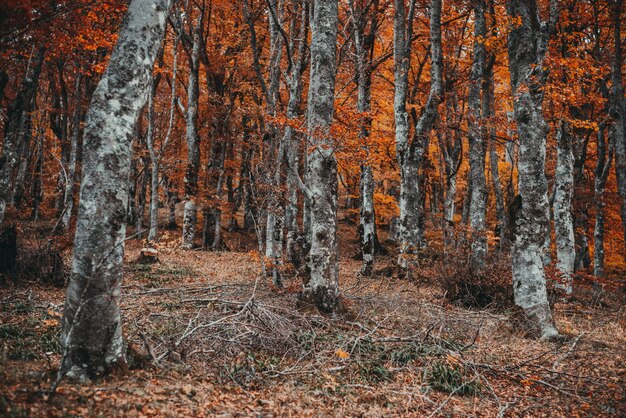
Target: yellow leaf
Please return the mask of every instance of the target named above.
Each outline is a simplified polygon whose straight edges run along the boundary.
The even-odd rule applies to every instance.
[[[350,357],[350,355],[348,352],[344,351],[341,349],[337,349],[335,353],[337,356],[343,359],[346,359]]]
[[[47,320],[43,320],[43,324],[47,327],[53,327],[59,325],[59,321],[55,319],[45,319]]]
[[[51,309],[48,309],[47,311],[48,315],[55,317],[61,317],[61,314]]]
[[[446,354],[448,355],[446,356],[449,363],[456,365],[459,364],[459,360],[458,357],[455,356],[450,354]]]

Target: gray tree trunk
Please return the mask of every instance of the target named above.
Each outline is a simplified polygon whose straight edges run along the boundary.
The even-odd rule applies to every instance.
[[[200,139],[197,128],[198,116],[199,78],[199,73],[202,18],[199,17],[193,30],[192,38],[191,55],[189,59],[189,74],[187,95],[188,95],[186,118],[187,164],[187,169],[184,180],[185,184],[185,199],[183,219],[182,248],[189,249],[193,248],[196,230],[197,218],[197,209],[198,177],[200,161]]]
[[[80,190],[80,198],[71,275],[65,302],[62,334],[63,354],[59,374],[84,379],[108,373],[115,367],[125,365],[126,344],[123,337],[121,314],[119,306],[129,185],[128,181],[131,155],[131,141],[140,112],[147,98],[154,61],[163,36],[170,2],[165,0],[132,0],[107,68],[93,95],[84,130],[83,177]]]
[[[547,183],[545,175],[546,135],[548,128],[542,113],[544,69],[543,64],[550,32],[556,18],[552,0],[550,22],[538,24],[538,8],[535,0],[507,0],[507,11],[511,18],[520,20],[520,24],[512,29],[508,38],[508,46],[511,83],[514,99],[514,112],[519,140],[518,184],[521,201],[521,207],[514,221],[515,234],[512,251],[513,286],[515,303],[521,308],[534,332],[547,339],[558,336],[547,297],[546,280],[543,262],[543,252],[545,237],[548,232],[548,210]]]
[[[285,227],[287,232],[286,251],[286,257],[289,262],[299,265],[303,261],[294,259],[299,253],[297,241],[300,234],[298,225],[299,177],[298,173],[301,149],[301,143],[302,135],[287,124],[285,128],[283,139],[286,149],[287,173],[287,197],[285,205]],[[294,120],[300,115],[298,110],[301,101],[303,88],[302,77],[305,70],[307,59],[307,41],[309,21],[309,8],[306,4],[301,5],[299,0],[293,0],[294,14],[300,9],[300,21],[297,33],[295,27],[296,18],[294,19],[291,28],[292,37],[291,38],[290,51],[297,51],[297,56],[291,72],[288,78],[289,94],[286,115],[288,119]],[[294,40],[297,36],[297,48],[294,47]]]
[[[23,147],[27,129],[30,124],[30,115],[34,102],[39,83],[39,78],[44,60],[45,56],[45,48],[41,47],[38,51],[34,59],[32,72],[28,69],[19,91],[9,107],[7,114],[2,151],[0,155],[0,226],[4,220],[6,208],[12,201],[14,189],[13,174],[15,167],[18,162],[18,154]]]
[[[473,267],[480,268],[484,266],[487,253],[486,220],[486,208],[487,194],[485,168],[486,145],[482,118],[481,91],[483,81],[485,62],[485,46],[484,41],[486,33],[485,4],[484,0],[474,0],[473,4],[475,20],[474,37],[474,53],[470,75],[470,81],[468,98],[469,116],[468,120],[469,136],[469,151],[470,173],[472,189],[469,212],[470,227],[473,235],[471,259]]]
[[[369,141],[372,119],[370,114],[371,108],[371,94],[372,58],[377,27],[378,2],[374,1],[367,7],[361,2],[351,1],[350,6],[353,23],[353,33],[356,59],[357,93],[357,110],[361,116],[359,132],[359,136],[365,160],[361,165],[360,184],[360,231],[362,262],[361,275],[370,276],[373,272],[375,251],[377,244],[374,199],[374,191],[375,187],[372,168],[370,161],[370,146]]]
[[[456,211],[457,183],[457,177],[462,161],[462,138],[460,129],[460,125],[463,113],[459,111],[458,106],[457,93],[453,92],[451,98],[446,105],[446,119],[449,123],[453,122],[453,129],[447,129],[442,132],[438,132],[439,145],[442,152],[443,165],[445,177],[445,184],[444,219],[446,228],[454,225],[454,218]]]
[[[496,128],[492,121],[485,133],[485,145],[489,147],[489,159],[492,188],[493,188],[496,211],[497,224],[495,229],[499,242],[497,250],[502,250],[508,247],[507,237],[508,219],[505,207],[505,201],[502,184],[500,179],[499,164],[499,158],[496,139]],[[486,56],[486,63],[483,76],[483,86],[482,115],[484,119],[488,120],[494,115],[494,103],[495,99],[494,94],[495,85],[494,76],[495,55],[493,51],[487,51]],[[489,1],[489,15],[491,18],[491,33],[493,37],[498,35],[493,1]]]
[[[621,28],[622,0],[612,1],[610,6],[613,25],[614,51],[613,56],[611,76],[612,85],[609,103],[609,114],[613,121],[609,131],[610,138],[610,142],[614,144],[616,160],[615,163],[615,172],[617,180],[617,189],[620,200],[621,213],[624,242],[624,258],[626,261],[626,133],[626,108],[624,100],[624,90],[622,76]]]
[[[270,269],[274,285],[282,287],[283,242],[284,228],[284,205],[281,191],[283,179],[282,173],[283,169],[285,144],[279,134],[279,127],[271,122],[268,126],[268,132],[270,136],[270,147],[269,158],[273,163],[271,164],[269,185],[270,187],[267,211],[265,246],[265,257],[272,264]],[[282,28],[283,3],[275,0],[268,0],[268,14],[270,33],[269,77],[268,81],[266,110],[269,115],[275,118],[280,85],[280,65],[284,44],[284,40],[281,32]]]
[[[82,77],[80,73],[76,76],[76,84],[74,96],[75,100],[74,113],[72,119],[72,124],[70,144],[70,156],[68,174],[68,178],[65,185],[64,196],[63,210],[57,227],[58,231],[66,231],[69,227],[74,205],[74,190],[76,179],[77,153],[79,140],[81,132],[80,124],[84,116],[84,112],[81,108],[82,94],[83,90],[81,87]]]
[[[608,157],[607,154],[607,147],[604,135],[605,129],[604,122],[599,127],[597,135],[597,159],[595,171],[594,188],[595,199],[594,200],[596,216],[594,234],[594,276],[599,277],[604,277],[604,258],[605,254],[604,249],[605,217],[605,194],[606,184],[614,155],[613,144],[609,145]]]
[[[159,179],[159,171],[161,158],[168,144],[170,139],[174,121],[175,110],[177,98],[176,93],[177,65],[177,56],[178,38],[176,38],[173,47],[173,60],[172,71],[171,94],[169,118],[167,131],[161,147],[157,152],[155,145],[154,136],[151,136],[147,144],[151,161],[151,195],[149,209],[150,219],[148,239],[149,242],[156,242],[158,235],[158,215],[159,201],[158,197]],[[152,93],[149,99],[153,100]],[[170,218],[172,215],[172,211],[170,211]]]
[[[415,2],[411,0],[411,5],[409,9],[409,18],[407,23],[404,0],[394,0],[394,109],[396,153],[400,171],[400,195],[399,200],[400,218],[398,226],[399,251],[398,265],[403,269],[408,269],[411,256],[418,248],[417,213],[418,193],[417,188],[418,170],[409,148],[409,123],[406,105],[408,89],[408,74],[410,67],[412,28]]]
[[[335,154],[335,144],[329,133],[333,118],[334,93],[336,70],[335,66],[338,23],[338,0],[314,0],[311,24],[311,61],[307,116],[308,129],[306,186],[308,190],[311,238],[308,259],[308,276],[305,280],[301,297],[303,301],[313,304],[325,312],[333,312],[339,305],[338,272],[337,220],[337,164]]]
[[[571,284],[575,266],[575,242],[572,212],[572,202],[574,179],[574,160],[567,123],[563,121],[557,133],[557,161],[555,177],[555,193],[553,210],[557,259],[557,267],[561,272],[563,280],[562,287],[567,293],[571,293]]]
[[[400,247],[398,264],[402,271],[406,272],[410,266],[416,263],[416,253],[419,248],[425,245],[421,225],[423,218],[423,193],[420,189],[419,173],[420,163],[424,153],[426,140],[431,131],[437,116],[437,107],[442,97],[442,85],[441,16],[441,0],[432,0],[430,20],[431,58],[431,84],[428,100],[419,119],[415,117],[415,124],[412,141],[409,145],[408,139],[409,131],[408,116],[406,105],[412,34],[412,24],[414,16],[415,2],[412,0],[407,20],[403,0],[395,0],[394,27],[394,53],[395,67],[394,71],[395,83],[394,105],[396,150],[400,171],[400,218],[399,229]]]

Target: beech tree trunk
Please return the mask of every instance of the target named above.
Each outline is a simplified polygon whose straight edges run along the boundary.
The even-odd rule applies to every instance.
[[[622,0],[614,0],[610,5],[613,24],[613,29],[614,49],[611,76],[612,85],[609,103],[609,113],[613,122],[610,128],[609,134],[611,137],[609,142],[614,143],[616,160],[615,165],[615,172],[617,180],[617,189],[620,200],[621,213],[624,243],[624,258],[626,261],[626,133],[626,119],[625,115],[626,111],[624,100],[624,90],[622,76],[621,25]]]
[[[567,293],[571,293],[571,284],[575,266],[575,242],[572,212],[572,200],[574,180],[574,161],[567,121],[562,123],[557,133],[557,163],[555,177],[554,220],[557,260],[556,266],[561,271],[563,282],[561,286]]]
[[[588,268],[591,263],[589,253],[589,245],[587,235],[589,212],[587,203],[581,193],[582,189],[587,186],[584,169],[587,158],[587,152],[590,135],[583,137],[579,135],[572,135],[571,142],[574,155],[574,184],[573,205],[574,207],[573,216],[575,243],[575,270]]]
[[[176,38],[173,47],[173,58],[170,108],[167,132],[161,146],[158,152],[155,145],[154,136],[149,137],[151,140],[147,143],[151,162],[151,195],[149,209],[149,218],[150,222],[149,227],[148,242],[152,242],[156,241],[158,234],[158,218],[159,200],[158,195],[159,183],[159,173],[161,158],[169,142],[171,135],[174,121],[175,109],[177,99],[176,90],[177,68],[177,56],[178,38]],[[175,224],[175,214],[170,204],[170,214],[169,225]],[[152,95],[156,92],[156,87],[149,97],[150,101],[154,99]],[[169,197],[167,202],[170,203]],[[152,106],[151,102],[148,106]]]
[[[374,1],[367,7],[361,2],[351,1],[350,5],[353,21],[353,31],[356,57],[357,85],[357,110],[360,114],[360,121],[359,136],[364,157],[364,161],[361,165],[360,184],[360,214],[359,221],[362,261],[361,274],[368,277],[373,273],[374,259],[377,244],[374,199],[374,191],[375,187],[372,168],[370,161],[370,149],[369,141],[372,119],[370,114],[371,106],[371,95],[372,57],[377,27],[378,1]]]
[[[33,107],[41,71],[45,56],[45,48],[40,47],[34,59],[32,72],[28,71],[15,98],[11,103],[7,112],[2,150],[0,157],[0,226],[4,220],[7,205],[12,203],[15,185],[13,181],[14,170],[18,160],[19,152],[23,149],[25,138],[30,125],[30,114]]]
[[[287,232],[286,249],[286,259],[293,264],[301,264],[302,260],[296,260],[297,255],[301,253],[298,249],[297,241],[300,234],[298,223],[298,215],[299,189],[298,182],[302,135],[287,124],[285,128],[283,139],[286,149],[287,177],[287,196],[285,206],[285,227]],[[295,15],[300,7],[300,19],[299,28],[296,34],[295,23],[296,19],[294,19],[291,28],[292,35],[290,47],[290,51],[297,51],[297,55],[291,72],[288,78],[289,92],[289,100],[287,106],[286,115],[288,119],[293,120],[299,116],[298,110],[302,97],[303,84],[302,77],[306,67],[307,57],[307,41],[309,21],[309,8],[307,4],[300,4],[300,0],[293,0],[294,13]],[[297,36],[297,49],[294,41]]]
[[[122,267],[128,198],[131,145],[135,125],[147,98],[154,61],[163,36],[170,2],[166,0],[132,0],[107,68],[93,95],[84,130],[83,174],[70,282],[65,300],[62,335],[63,353],[59,376],[68,375],[82,380],[109,373],[113,368],[125,365],[126,344],[123,337],[121,315],[119,304],[121,291]]]
[[[415,4],[414,0],[410,2],[408,21],[406,14],[404,0],[394,0],[394,108],[396,152],[400,173],[400,192],[399,201],[400,217],[398,226],[399,252],[398,264],[400,268],[406,270],[419,246],[418,219],[418,169],[415,158],[409,147],[409,133],[410,129],[406,105],[408,89],[408,75],[410,66],[412,31]]]
[[[313,304],[322,312],[333,312],[339,305],[338,272],[337,222],[337,166],[334,141],[330,136],[330,129],[333,119],[334,92],[336,72],[335,63],[338,23],[338,0],[314,0],[311,24],[311,61],[307,116],[308,130],[306,187],[310,205],[306,208],[310,215],[311,238],[308,259],[308,276],[305,280],[301,297],[303,301]]]
[[[474,38],[474,53],[470,75],[470,82],[468,98],[469,116],[468,120],[469,134],[469,156],[472,191],[470,198],[469,218],[471,231],[473,236],[471,244],[472,248],[471,260],[474,267],[480,268],[484,266],[487,253],[486,220],[486,208],[487,194],[485,170],[485,163],[486,147],[482,117],[481,92],[485,63],[485,47],[484,40],[486,33],[485,4],[484,0],[474,0],[474,13],[475,19]]]
[[[188,96],[186,118],[187,162],[187,168],[184,180],[185,186],[185,200],[183,218],[182,249],[193,249],[196,230],[197,218],[197,209],[198,177],[200,161],[200,139],[197,128],[198,116],[199,74],[202,18],[198,18],[198,21],[193,29],[191,51],[191,55],[189,59],[189,73],[187,94]]]
[[[394,54],[395,66],[394,73],[395,81],[394,112],[396,127],[396,151],[400,172],[400,216],[399,231],[400,247],[398,264],[403,272],[407,272],[409,267],[416,263],[416,251],[425,245],[423,237],[423,193],[420,189],[419,170],[428,137],[436,119],[438,105],[441,100],[442,88],[441,13],[441,0],[431,0],[430,20],[431,58],[431,85],[428,99],[420,117],[414,116],[414,129],[412,141],[408,141],[409,131],[408,116],[406,105],[412,34],[412,24],[414,16],[415,2],[411,1],[407,20],[403,0],[395,0],[394,27]]]
[[[82,130],[80,126],[84,116],[84,112],[81,107],[82,95],[83,89],[81,88],[82,78],[79,72],[76,79],[76,84],[74,96],[75,98],[74,113],[72,119],[72,123],[70,145],[70,158],[69,163],[68,178],[65,185],[63,209],[57,228],[58,231],[66,231],[69,227],[74,205],[74,191],[76,179],[77,156],[79,140]]]
[[[613,144],[610,144],[610,148],[607,156],[607,147],[605,137],[605,126],[602,122],[598,128],[597,139],[597,159],[595,171],[594,188],[595,199],[594,200],[596,216],[594,234],[594,276],[599,277],[604,277],[604,258],[605,254],[604,249],[605,217],[605,194],[606,184],[613,158]]]
[[[538,22],[538,8],[535,0],[507,0],[507,11],[510,17],[519,20],[520,24],[512,29],[508,38],[508,46],[510,75],[514,101],[514,113],[519,140],[518,184],[521,207],[514,221],[514,239],[512,253],[513,286],[515,303],[522,309],[533,331],[545,339],[553,338],[559,335],[554,323],[547,296],[546,279],[543,262],[543,251],[546,234],[548,233],[548,220],[547,216],[549,207],[545,174],[546,136],[548,128],[542,113],[544,69],[543,64],[550,32],[555,24],[556,6],[554,0],[551,1],[549,22]]]
[[[446,130],[442,133],[438,131],[439,146],[442,152],[443,166],[445,177],[445,190],[444,213],[445,229],[454,225],[454,218],[456,211],[457,183],[457,177],[462,161],[462,138],[460,128],[462,114],[458,108],[457,92],[453,92],[446,105],[446,118],[448,124],[452,123],[452,132]],[[446,234],[451,231],[447,231]]]
[[[267,211],[265,245],[265,257],[271,264],[270,268],[273,284],[282,288],[283,241],[284,229],[284,204],[281,191],[283,180],[283,169],[285,145],[280,136],[279,127],[273,123],[268,123],[267,128],[270,140],[268,156],[271,162],[269,170],[269,194]],[[267,0],[270,38],[269,74],[267,87],[266,108],[267,114],[275,118],[277,105],[279,100],[280,76],[280,65],[284,44],[284,40],[280,31],[282,30],[283,3],[277,4],[277,0]]]
[[[502,250],[508,247],[507,235],[508,225],[508,219],[505,207],[505,199],[499,171],[499,157],[497,147],[496,137],[497,130],[493,121],[485,131],[485,146],[489,145],[489,153],[490,175],[493,190],[496,209],[496,216],[497,222],[495,230],[497,236],[499,240],[497,250]],[[482,115],[485,120],[489,120],[494,114],[495,89],[494,72],[494,66],[496,57],[494,51],[486,51],[486,61],[483,76],[483,86]],[[489,10],[487,16],[490,16],[490,31],[492,36],[498,36],[494,5],[494,1],[488,1],[488,8]]]

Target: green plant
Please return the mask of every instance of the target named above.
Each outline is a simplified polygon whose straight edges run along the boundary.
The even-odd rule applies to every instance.
[[[481,390],[480,383],[474,380],[468,380],[465,375],[464,371],[457,366],[451,366],[445,363],[437,362],[429,367],[425,373],[425,379],[431,388],[439,391],[463,396],[468,395],[479,395]]]

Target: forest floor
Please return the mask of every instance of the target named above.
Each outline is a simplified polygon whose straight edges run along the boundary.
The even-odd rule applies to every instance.
[[[144,355],[142,366],[87,385],[63,380],[52,398],[47,396],[60,361],[59,335],[64,289],[32,283],[0,287],[0,416],[502,416],[626,416],[626,317],[622,290],[600,302],[581,291],[554,304],[555,320],[566,339],[557,343],[527,339],[512,319],[514,311],[503,309],[468,309],[449,302],[440,283],[428,279],[402,280],[387,276],[385,268],[372,278],[358,278],[360,262],[352,259],[357,250],[353,225],[341,225],[340,289],[347,312],[334,318],[296,308],[299,279],[288,280],[284,289],[273,288],[266,279],[259,279],[260,261],[255,251],[228,252],[186,251],[178,249],[180,234],[166,231],[159,243],[159,264],[149,265],[136,264],[141,242],[131,239],[127,244],[122,306],[126,336],[133,350]],[[230,234],[227,242],[232,250],[256,239]],[[378,265],[392,262],[391,257]]]

